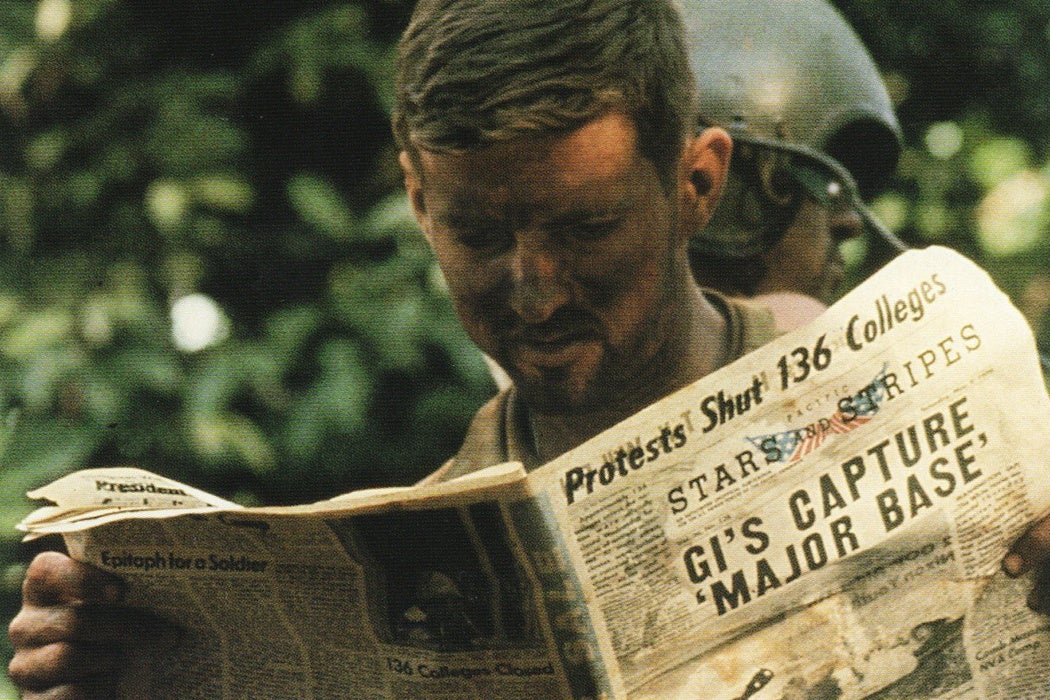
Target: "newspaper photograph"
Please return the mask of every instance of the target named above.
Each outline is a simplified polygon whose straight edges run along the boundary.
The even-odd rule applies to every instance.
[[[21,524],[30,536],[62,534],[72,555],[126,579],[129,603],[176,625],[164,642],[136,652],[123,674],[123,698],[596,698],[741,700],[1050,697],[1050,674],[1041,660],[1050,646],[1050,623],[1024,605],[1030,581],[1005,578],[998,565],[1010,544],[1036,519],[1050,513],[1050,480],[1043,448],[1050,407],[1031,332],[1020,314],[984,272],[957,253],[934,247],[900,256],[814,321],[651,406],[624,422],[529,474],[513,463],[445,483],[357,492],[296,508],[243,508],[138,469],[84,470],[29,494],[50,503]]]

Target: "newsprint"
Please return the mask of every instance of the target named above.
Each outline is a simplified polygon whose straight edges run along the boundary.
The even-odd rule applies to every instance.
[[[79,471],[29,495],[51,502],[22,523],[31,536],[61,532],[74,556],[127,579],[130,602],[177,623],[179,631],[132,654],[123,675],[126,698],[325,698],[735,700],[1050,698],[1049,620],[1025,609],[1029,580],[1011,580],[1000,573],[999,562],[1013,539],[1050,510],[1049,404],[1029,326],[982,270],[946,249],[905,253],[811,323],[662,401],[530,474],[512,463],[444,484],[356,492],[326,502],[284,508],[243,508],[138,469]]]

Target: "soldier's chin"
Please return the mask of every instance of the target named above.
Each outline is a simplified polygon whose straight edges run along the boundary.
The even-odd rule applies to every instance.
[[[514,380],[522,397],[531,412],[543,415],[565,415],[587,409],[595,402],[590,382],[573,374],[568,368],[559,368],[536,374],[532,372]]]

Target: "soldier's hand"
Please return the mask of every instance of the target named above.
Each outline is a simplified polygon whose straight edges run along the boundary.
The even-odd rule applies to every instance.
[[[1002,563],[1004,571],[1012,577],[1018,577],[1033,571],[1034,584],[1027,601],[1029,607],[1037,612],[1050,613],[1050,516],[1037,522],[1013,544]]]
[[[45,552],[35,557],[28,569],[24,583],[22,608],[10,624],[9,633],[15,652],[9,666],[10,679],[22,690],[23,698],[112,698],[116,689],[122,641],[136,626],[127,624],[134,612],[120,605],[124,590],[118,578],[56,552]]]

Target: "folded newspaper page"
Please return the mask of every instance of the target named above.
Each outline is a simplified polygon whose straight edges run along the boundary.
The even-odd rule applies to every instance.
[[[518,465],[501,465],[449,483],[357,492],[329,501],[287,508],[240,508],[144,471],[82,471],[31,494],[52,502],[22,523],[31,537],[61,532],[74,556],[127,579],[129,601],[175,623],[170,634],[134,653],[122,678],[123,698],[348,698],[730,700],[1020,699],[1050,697],[1050,620],[1025,608],[1029,580],[1010,580],[998,568],[1009,544],[1034,521],[1050,513],[1050,462],[1041,443],[1050,437],[1050,408],[1031,332],[1021,316],[983,271],[955,252],[933,248],[904,254],[807,325],[655,404],[630,419],[529,474]]]

